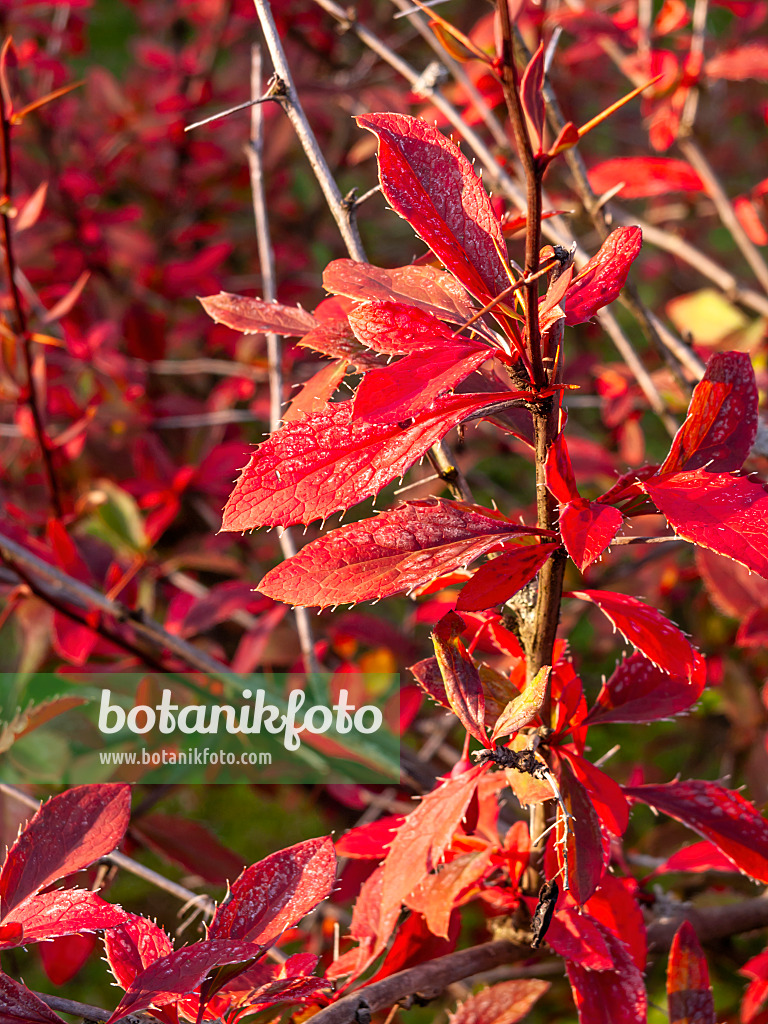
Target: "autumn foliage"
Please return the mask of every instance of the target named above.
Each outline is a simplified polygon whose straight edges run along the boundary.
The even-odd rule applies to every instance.
[[[134,64],[121,79],[94,62],[74,89],[73,56],[88,45],[90,6],[19,5],[0,59],[6,287],[0,325],[4,511],[0,529],[3,667],[14,678],[2,700],[3,783],[26,783],[23,742],[73,706],[65,685],[74,672],[324,670],[372,701],[371,675],[382,668],[402,674],[397,729],[403,741],[401,786],[318,786],[329,827],[246,867],[205,828],[148,812],[153,800],[112,777],[63,790],[21,824],[0,871],[0,951],[38,945],[49,980],[68,983],[92,954],[97,931],[121,996],[106,1024],[143,1012],[166,1024],[289,1014],[294,1021],[410,1020],[411,1007],[467,977],[477,981],[449,1017],[454,1024],[509,1024],[520,1019],[642,1024],[666,990],[670,1022],[765,1021],[768,996],[767,909],[755,886],[768,884],[766,657],[768,634],[768,506],[764,403],[768,283],[764,117],[750,82],[767,80],[766,2],[562,3],[504,0],[487,12],[402,6],[445,63],[434,83],[407,70],[435,54],[409,36],[404,58],[382,41],[403,28],[383,3],[362,4],[355,19],[330,2],[150,4],[128,3]],[[203,898],[204,925],[175,943],[164,924],[107,900],[112,875],[148,850],[226,892],[217,904]],[[254,60],[242,41],[260,23],[277,76],[255,81],[263,119],[243,159],[247,131],[233,115],[184,132],[208,107],[239,103]],[[14,960],[2,960],[0,1017],[15,1024],[62,1021]],[[306,113],[321,191],[313,193],[292,131]],[[342,197],[317,165],[318,151],[353,192]],[[63,685],[40,696],[28,677],[44,669]],[[258,274],[252,265],[251,202],[262,248]],[[58,45],[44,44],[53,17]],[[75,774],[62,752],[61,779]]]

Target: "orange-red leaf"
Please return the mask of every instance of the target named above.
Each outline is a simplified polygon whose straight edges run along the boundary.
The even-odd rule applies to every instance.
[[[483,745],[489,746],[484,726],[485,716],[485,702],[483,689],[478,670],[460,639],[465,627],[463,619],[452,611],[439,620],[432,634],[432,639],[446,694],[451,707],[465,729]]]
[[[462,589],[456,604],[457,611],[469,611],[484,610],[507,601],[534,577],[559,545],[555,543],[542,543],[540,544],[521,544],[507,549],[480,567]]]
[[[242,333],[257,333],[270,332],[288,336],[302,336],[318,325],[313,315],[298,307],[290,307],[274,302],[269,302],[254,298],[221,292],[217,295],[198,298],[201,304],[212,319]]]
[[[600,196],[623,182],[621,197],[625,199],[665,196],[670,192],[681,191],[704,191],[704,185],[697,172],[688,164],[682,160],[660,157],[617,157],[600,163],[589,171],[589,181],[593,191]]]
[[[715,1024],[716,1020],[714,1002],[707,963],[694,929],[690,922],[686,920],[681,925],[674,937],[669,956],[667,978],[667,989],[670,1024]]]
[[[449,1014],[450,1024],[515,1024],[526,1016],[532,1007],[550,987],[550,983],[539,979],[517,979],[498,983],[470,996],[457,1006],[456,1014]]]

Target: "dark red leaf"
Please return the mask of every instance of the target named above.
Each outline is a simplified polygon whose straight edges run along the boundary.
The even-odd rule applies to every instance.
[[[234,939],[268,945],[275,941],[285,929],[294,925],[330,894],[335,880],[336,857],[330,836],[303,842],[277,852],[247,868],[232,885],[228,896],[218,908],[208,931],[209,939]]]
[[[577,780],[584,786],[603,826],[614,836],[621,837],[626,830],[629,819],[629,809],[627,801],[619,785],[609,775],[574,751],[564,747],[561,751],[561,756],[566,759]]]
[[[167,956],[173,952],[173,944],[164,930],[147,918],[132,914],[125,916],[124,922],[118,927],[107,932],[104,939],[106,957],[111,971],[120,987],[127,990],[139,974],[156,961]]]
[[[693,927],[687,919],[681,925],[674,937],[669,956],[667,978],[667,989],[670,1024],[716,1024],[715,1008],[707,963]]]
[[[494,984],[469,997],[459,1004],[455,1014],[450,1015],[451,1024],[515,1024],[526,1016],[535,1003],[546,993],[550,986],[549,982],[537,979],[515,979]]]
[[[613,960],[613,970],[593,971],[566,961],[566,966],[578,1012],[580,1024],[645,1024],[647,1017],[647,998],[643,976],[633,961],[625,944],[600,924],[596,924],[603,936]]]
[[[581,966],[589,970],[600,971],[610,970],[613,965],[613,959],[603,936],[604,932],[590,914],[582,908],[563,907],[554,915],[546,934],[547,944],[560,956],[572,964]]]
[[[709,472],[723,473],[741,469],[754,443],[758,426],[758,392],[750,356],[741,352],[715,353],[709,360],[704,377],[694,389],[686,419],[674,438],[670,451],[659,471],[660,475],[706,467]]]
[[[466,812],[481,777],[487,770],[487,764],[479,764],[462,774],[444,782],[424,797],[415,809],[408,816],[396,836],[382,866],[381,898],[382,914],[393,912],[428,874],[437,868]]]
[[[593,602],[624,636],[626,640],[634,645],[646,658],[663,671],[676,676],[691,678],[696,667],[695,652],[682,632],[658,611],[631,596],[610,592],[589,590],[572,592],[570,596]]]
[[[55,985],[64,985],[77,974],[97,947],[97,938],[91,934],[71,934],[40,943],[38,948],[42,965],[48,979]]]
[[[681,191],[704,191],[704,185],[698,173],[685,161],[661,157],[619,157],[607,160],[593,167],[589,172],[590,185],[596,194],[601,195],[623,182],[620,194],[623,199],[665,196],[670,192]]]
[[[261,333],[268,332],[289,336],[303,336],[318,324],[314,316],[299,307],[290,307],[274,302],[269,302],[254,298],[221,292],[217,295],[198,298],[201,304],[208,315],[215,321],[242,333]]]
[[[534,155],[539,156],[543,150],[543,136],[545,120],[545,107],[542,89],[544,78],[545,56],[544,44],[540,43],[538,48],[531,58],[524,72],[520,85],[520,98]]]
[[[62,1019],[47,1006],[41,999],[22,984],[14,980],[5,974],[0,974],[0,1024],[63,1024]]]
[[[143,815],[132,827],[130,835],[139,837],[152,849],[213,885],[225,885],[239,874],[243,866],[243,859],[224,846],[208,828],[196,821],[179,816],[160,814]]]
[[[450,611],[439,620],[432,634],[432,639],[446,694],[452,709],[465,729],[483,745],[490,746],[485,731],[485,700],[478,670],[465,648],[460,638],[466,627],[461,617]]]
[[[646,926],[637,896],[639,886],[634,878],[621,877],[606,871],[598,888],[586,905],[587,912],[598,922],[607,928],[625,943],[636,967],[642,972],[646,970],[647,951]]]
[[[118,1006],[109,1018],[106,1024],[114,1024],[124,1016],[141,1012],[151,1006],[161,1007],[193,992],[201,986],[211,971],[218,966],[246,962],[260,955],[264,948],[253,943],[209,939],[175,951],[157,960],[134,979]]]
[[[621,227],[614,230],[604,242],[596,255],[592,257],[573,282],[566,295],[563,305],[566,316],[566,324],[573,325],[586,322],[600,309],[617,298],[626,281],[631,264],[639,254],[642,242],[642,233],[639,227]]]
[[[483,610],[505,602],[530,581],[559,546],[555,543],[512,545],[480,567],[462,589],[456,604],[457,611]]]
[[[478,507],[443,499],[430,499],[405,503],[376,517],[342,527],[310,543],[295,556],[269,572],[259,584],[259,589],[268,596],[296,605],[325,606],[379,598],[414,589],[462,565],[468,564],[509,538],[527,529]]]
[[[700,698],[706,681],[706,670],[704,659],[695,654],[695,670],[690,678],[678,675],[671,675],[663,671],[639,653],[635,653],[621,661],[611,676],[603,685],[595,703],[586,720],[589,724],[617,722],[644,722],[664,719],[688,709]]]
[[[768,608],[762,607],[753,609],[741,623],[737,632],[736,641],[737,646],[748,648],[764,648],[768,643]]]
[[[241,474],[224,510],[222,531],[243,531],[263,526],[287,526],[322,519],[374,495],[392,480],[400,476],[457,423],[487,406],[514,396],[512,391],[497,394],[445,396],[408,425],[374,424],[352,419],[352,402],[331,404],[326,411],[286,425],[260,445]]]
[[[758,814],[753,805],[738,793],[727,789],[719,783],[701,780],[689,780],[657,785],[645,785],[634,787],[624,787],[624,792],[632,799],[639,800],[676,819],[712,843],[731,860],[739,871],[764,883],[768,883],[768,822]]]
[[[374,133],[379,139],[379,174],[383,194],[394,210],[411,225],[447,268],[474,295],[485,303],[510,285],[510,279],[505,262],[506,246],[501,227],[490,200],[472,166],[460,150],[434,127],[420,119],[397,113],[384,113],[357,117],[358,124]]]
[[[558,805],[556,854],[559,866],[563,867],[563,836],[567,832],[568,878],[570,895],[581,906],[592,896],[602,877],[607,863],[606,851],[599,819],[592,802],[585,788],[578,780],[567,764],[561,765],[560,786],[564,802],[570,816],[567,829],[563,828],[562,808]]]
[[[623,522],[622,512],[612,506],[580,498],[569,502],[560,510],[559,525],[565,548],[581,573],[600,556],[610,544]]]
[[[94,892],[76,889],[64,889],[31,895],[13,909],[3,920],[3,929],[8,929],[8,934],[0,934],[0,949],[22,945],[70,934],[100,930],[119,926],[125,919],[125,913],[121,907],[106,902]],[[18,926],[22,934],[14,933]]]
[[[0,874],[0,907],[3,917],[23,900],[62,876],[76,872],[114,850],[123,837],[128,824],[130,812],[130,786],[123,784],[96,784],[74,787],[53,798],[40,807],[8,852]]]
[[[747,478],[723,473],[711,473],[701,469],[650,479],[642,485],[678,536],[735,560],[763,577],[768,579],[768,495],[763,484]]]
[[[461,324],[473,315],[474,307],[466,291],[453,275],[432,266],[410,265],[392,269],[385,269],[347,259],[331,261],[323,273],[323,286],[327,291],[363,301],[380,300],[388,302],[404,302],[453,323]]]

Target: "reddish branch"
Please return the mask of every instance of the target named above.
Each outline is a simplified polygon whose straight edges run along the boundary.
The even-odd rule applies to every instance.
[[[21,344],[27,377],[28,401],[36,436],[41,452],[52,504],[56,516],[60,517],[63,511],[59,485],[53,462],[53,455],[46,432],[43,416],[37,392],[34,373],[34,358],[26,314],[16,280],[16,263],[14,254],[11,218],[8,212],[13,192],[13,170],[11,144],[11,126],[12,107],[10,97],[0,87],[0,139],[3,169],[0,192],[4,198],[5,207],[1,215],[6,272],[15,320],[15,332]],[[7,53],[7,43],[3,57]]]

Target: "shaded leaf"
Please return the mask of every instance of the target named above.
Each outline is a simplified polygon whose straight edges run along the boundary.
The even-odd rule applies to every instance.
[[[710,357],[704,377],[694,388],[686,419],[674,438],[670,451],[659,471],[659,475],[705,468],[710,472],[724,473],[741,469],[755,441],[758,425],[758,392],[750,356],[742,352],[717,353]]]
[[[96,784],[74,787],[51,799],[40,807],[8,852],[0,874],[0,909],[4,917],[25,898],[65,875],[74,873],[114,850],[123,837],[128,824],[130,811],[130,786],[123,784]]]
[[[510,280],[504,260],[506,246],[499,221],[479,178],[458,147],[425,121],[402,114],[384,113],[357,117],[358,124],[374,133],[379,141],[379,174],[383,194],[394,210],[409,223],[447,268],[474,295],[485,303],[510,285]]]
[[[619,837],[625,833],[629,820],[629,806],[621,788],[614,780],[599,768],[574,751],[564,747],[561,751],[561,756],[566,759],[577,780],[584,786],[603,826],[613,835]]]
[[[465,627],[463,620],[452,611],[439,620],[432,634],[432,639],[438,664],[444,684],[446,695],[452,709],[465,729],[485,747],[489,745],[484,726],[485,714],[485,704],[483,690],[478,670],[460,639]]]
[[[459,1004],[455,1013],[449,1015],[450,1024],[514,1024],[525,1017],[533,1006],[549,989],[551,983],[537,979],[516,979],[497,983],[490,986],[471,996]]]
[[[458,856],[436,873],[427,876],[406,899],[407,905],[413,910],[424,917],[428,928],[434,935],[447,939],[453,910],[467,894],[477,890],[479,882],[487,872],[491,861],[492,851],[490,847],[480,852],[472,852]]]
[[[563,763],[561,767],[560,786],[564,803],[570,816],[567,831],[568,877],[570,895],[580,905],[585,904],[595,891],[603,875],[607,862],[606,852],[599,819],[593,804],[585,788],[578,780],[568,765]],[[565,834],[562,806],[558,805],[557,818],[557,841],[554,846],[559,867],[563,867],[563,838]]]
[[[706,681],[706,666],[703,658],[695,654],[695,669],[690,678],[664,672],[641,654],[636,652],[621,661],[608,680],[604,682],[596,701],[585,721],[590,724],[616,722],[646,722],[664,719],[688,709],[700,698]]]
[[[649,805],[679,821],[712,843],[731,860],[739,871],[764,883],[768,883],[768,823],[744,797],[718,783],[704,780],[689,780],[657,785],[645,785],[633,787],[623,787],[626,795]]]
[[[554,543],[543,543],[539,544],[522,544],[510,547],[480,567],[462,589],[456,604],[457,611],[483,610],[505,602],[536,576],[543,565],[560,545]]]
[[[14,980],[5,974],[0,974],[0,1024],[62,1024],[62,1019],[47,1006],[41,999],[22,984]]]
[[[173,952],[173,944],[164,930],[148,919],[139,915],[127,914],[120,926],[107,932],[104,939],[106,957],[111,971],[120,988],[127,990],[138,975],[157,960],[166,957]]]
[[[386,269],[347,259],[339,259],[328,264],[323,273],[323,286],[327,291],[363,301],[380,300],[390,302],[404,302],[453,323],[461,324],[473,315],[474,308],[470,298],[463,286],[450,274],[435,267],[412,265],[391,269]]]
[[[334,359],[342,360],[352,365],[360,372],[383,365],[382,359],[362,345],[355,336],[347,318],[322,322],[305,334],[298,343],[300,347],[307,348]]]
[[[352,402],[334,403],[325,411],[285,425],[259,446],[242,472],[224,510],[221,530],[242,531],[263,526],[287,526],[323,518],[374,495],[392,480],[400,476],[437,441],[459,422],[496,401],[507,400],[511,392],[494,395],[452,395],[436,400],[432,409],[422,414],[409,424],[374,424],[352,419]]]
[[[296,555],[269,572],[259,584],[259,590],[271,597],[298,605],[321,606],[375,599],[414,589],[461,565],[466,565],[506,540],[528,530],[482,508],[444,499],[429,500],[405,503],[376,517],[342,527],[310,543]]]
[[[241,333],[260,333],[269,332],[287,336],[302,336],[318,325],[314,316],[299,307],[289,307],[276,302],[268,302],[260,299],[221,292],[217,295],[198,298],[206,312],[213,320]]]
[[[562,505],[580,498],[566,442],[562,432],[557,436],[548,449],[545,466],[545,474],[547,487],[553,495]]]
[[[736,618],[742,618],[749,615],[755,607],[768,606],[768,581],[728,557],[722,556],[702,547],[697,547],[695,554],[696,566],[703,579],[708,596],[715,607],[724,614]]]
[[[665,517],[677,535],[736,561],[763,577],[768,579],[768,495],[763,484],[749,478],[698,470],[651,478],[643,484],[645,490]]]
[[[700,841],[683,848],[671,856],[651,872],[651,876],[672,872],[689,872],[696,873],[713,871],[730,873],[737,870],[732,860],[726,856],[713,844],[707,841]]]
[[[566,324],[573,325],[586,322],[599,310],[617,298],[626,281],[632,263],[639,254],[642,243],[642,233],[639,227],[621,227],[614,230],[603,243],[596,255],[591,258],[573,282],[566,295],[563,305],[566,317]]]
[[[691,677],[695,668],[695,652],[684,634],[656,609],[628,595],[604,591],[587,590],[571,592],[570,596],[592,602],[599,608],[628,641],[660,669],[672,675]]]
[[[545,68],[545,55],[544,44],[540,43],[538,48],[531,58],[523,74],[520,86],[520,99],[534,155],[539,156],[543,150],[543,137],[545,121],[545,107],[542,92]]]
[[[566,906],[558,910],[550,923],[546,937],[547,943],[555,953],[573,964],[581,966],[589,970],[602,971],[612,968],[613,962],[601,929],[585,909]]]
[[[707,963],[693,927],[687,919],[681,925],[674,937],[670,950],[667,975],[667,989],[670,1024],[716,1024],[715,1010]]]

